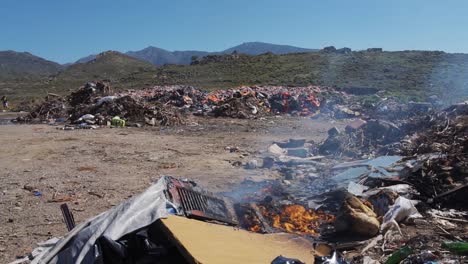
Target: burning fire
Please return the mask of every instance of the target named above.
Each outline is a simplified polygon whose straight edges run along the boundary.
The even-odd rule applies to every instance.
[[[280,214],[273,215],[273,227],[287,231],[289,233],[306,234],[314,236],[318,234],[317,230],[323,222],[330,222],[334,220],[334,216],[325,214],[322,212],[315,212],[312,210],[306,210],[303,206],[299,205],[287,205],[284,209]]]
[[[315,236],[319,235],[318,230],[321,224],[334,221],[335,217],[332,215],[325,214],[324,212],[318,211],[308,210],[301,205],[286,205],[280,213],[276,213],[268,210],[263,206],[259,206],[263,217],[271,222],[272,227],[290,233]],[[245,219],[250,225],[249,230],[254,232],[258,232],[262,230],[262,223],[257,217],[246,216]]]

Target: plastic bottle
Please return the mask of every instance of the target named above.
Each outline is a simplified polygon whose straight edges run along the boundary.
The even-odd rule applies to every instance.
[[[446,248],[451,252],[460,255],[468,255],[468,243],[466,242],[443,242],[442,245],[442,247]]]
[[[385,263],[386,264],[397,264],[401,262],[402,260],[406,259],[409,255],[413,254],[413,250],[410,247],[406,246],[401,248],[396,251],[389,257]]]

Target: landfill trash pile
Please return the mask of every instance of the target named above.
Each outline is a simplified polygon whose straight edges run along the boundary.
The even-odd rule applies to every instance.
[[[149,125],[175,125],[184,123],[183,114],[191,113],[195,115],[219,117],[244,118],[256,118],[268,115],[274,115],[287,114],[299,116],[313,117],[320,113],[329,114],[335,117],[353,117],[360,114],[344,104],[343,97],[349,102],[354,102],[349,94],[327,87],[310,86],[304,87],[267,86],[240,87],[235,89],[218,90],[207,93],[191,86],[160,86],[139,90],[132,90],[114,93],[107,82],[98,81],[96,82],[89,82],[66,97],[56,96],[47,96],[44,102],[31,111],[30,115],[18,119],[17,121],[28,122],[61,119],[65,119],[73,124],[77,124],[84,128],[88,126],[96,127],[111,124],[112,118],[119,117],[128,124],[143,123]]]
[[[269,113],[274,114],[282,114],[286,113],[305,116],[315,115],[319,111],[320,107],[319,96],[321,97],[322,90],[328,88],[322,88],[317,86],[299,87],[267,86],[256,86],[252,87],[241,87],[237,89],[220,90],[212,92],[206,95],[205,103],[211,108],[215,116],[223,116],[239,118],[248,118],[257,115],[261,116]]]
[[[404,139],[419,132],[432,127],[438,126],[440,122],[446,122],[448,108],[445,112],[439,110],[440,105],[431,103],[404,103],[392,98],[382,101],[367,109],[362,109],[362,113],[360,117],[348,124],[344,131],[340,131],[337,129],[330,129],[328,139],[319,147],[319,152],[324,155],[334,155],[339,157],[343,156],[353,158],[364,158],[375,157],[381,155],[393,155],[398,154],[402,151],[401,142]],[[458,113],[458,115],[463,115],[463,113]]]
[[[444,207],[467,208],[466,202],[468,198],[467,192],[468,188],[468,183],[466,180],[468,176],[468,172],[466,169],[468,165],[468,102],[464,102],[450,107],[441,112],[421,118],[422,120],[420,127],[423,127],[418,132],[405,138],[401,143],[401,154],[406,156],[415,157],[415,161],[406,163],[408,178],[407,180],[412,183],[421,194],[432,203],[439,205],[442,203]]]
[[[305,116],[311,116],[317,114],[320,109],[320,100],[323,100],[323,94],[335,93],[339,93],[331,88],[314,86],[300,87],[270,86],[254,86],[250,87],[246,86],[222,90],[217,90],[207,93],[192,87],[185,87],[182,91],[179,86],[159,87],[157,86],[147,91],[155,91],[158,96],[154,96],[154,100],[180,107],[190,108],[197,115],[206,115],[218,117],[247,118],[253,118],[269,114],[289,114]]]
[[[166,126],[182,124],[183,118],[177,109],[171,105],[164,105],[158,101],[154,101],[152,94],[147,94],[146,91],[130,91],[112,94],[112,90],[109,85],[103,82],[89,82],[64,98],[59,96],[47,97],[44,103],[37,106],[28,116],[19,118],[16,121],[26,121],[58,119],[67,120],[74,125],[64,127],[79,128],[96,128],[99,126],[107,126],[111,125],[122,126],[125,122],[116,120],[125,120],[127,125],[137,125],[143,123],[154,126],[157,125]]]
[[[467,143],[468,103],[464,102],[439,111],[426,106],[416,114],[406,113],[395,114],[391,118],[399,127],[387,120],[365,119],[352,120],[342,133],[338,128],[331,129],[326,144],[330,144],[330,139],[345,134],[352,147],[340,152],[322,152],[323,144],[301,139],[291,139],[285,142],[273,142],[263,154],[263,163],[248,169],[275,170],[281,174],[281,179],[257,182],[246,180],[237,189],[224,194],[241,203],[244,216],[240,225],[253,232],[267,233],[283,231],[313,237],[318,241],[325,242],[337,251],[330,250],[330,259],[335,254],[353,263],[464,263],[468,254],[468,220]],[[349,136],[360,132],[360,144],[355,144]],[[373,140],[368,145],[364,143],[370,136]],[[372,130],[385,125],[385,130]],[[387,156],[388,152],[395,156]]]
[[[362,118],[351,120],[342,133],[337,127],[329,131],[329,138],[361,131],[363,139],[375,134],[378,143],[364,149],[357,155],[341,155],[321,153],[322,143],[300,138],[274,142],[259,155],[258,160],[247,162],[245,168],[254,171],[278,172],[279,177],[266,180],[245,180],[233,190],[220,194],[213,194],[191,181],[165,177],[143,194],[75,227],[64,239],[49,243],[55,246],[38,252],[35,260],[53,259],[59,256],[71,260],[97,257],[91,249],[96,243],[103,263],[114,260],[118,257],[127,259],[127,263],[136,263],[136,259],[179,258],[177,263],[186,263],[188,253],[190,259],[206,259],[205,263],[218,263],[208,261],[212,252],[229,252],[238,246],[233,241],[246,245],[248,241],[262,241],[235,251],[235,256],[245,256],[249,250],[263,252],[259,245],[271,242],[272,234],[287,233],[295,237],[287,243],[276,236],[273,240],[293,247],[288,255],[271,244],[275,256],[267,255],[260,263],[312,263],[341,263],[463,263],[467,261],[468,219],[466,189],[467,103],[452,106],[440,111],[427,111],[425,115],[405,115],[392,120],[400,125],[399,134],[391,139],[391,133],[378,137],[383,132],[372,132],[375,127],[391,121]],[[289,243],[298,239],[316,242],[299,249]],[[228,247],[213,246],[211,237],[220,238]],[[128,211],[142,216],[134,222],[127,222]],[[381,149],[389,149],[387,145],[392,145],[394,156],[382,154]],[[314,256],[303,256],[296,252],[311,252]],[[236,155],[236,147],[226,147],[230,152]],[[232,234],[226,226],[238,227]],[[79,248],[75,251],[66,249],[75,246]],[[185,254],[179,254],[181,245]]]
[[[51,119],[60,118],[67,115],[67,103],[65,99],[61,97],[57,96],[47,96],[44,101],[41,105],[34,108],[33,109],[29,116],[25,117],[24,120],[31,119]],[[23,122],[23,119],[19,120]]]
[[[221,194],[210,193],[192,181],[164,177],[144,193],[76,227],[67,219],[71,232],[61,240],[51,241],[34,255],[36,261],[65,259],[71,262],[115,263],[117,259],[125,259],[125,263],[136,263],[156,259],[162,263],[199,263],[214,251],[228,253],[225,257],[233,260],[247,252],[264,252],[259,245],[267,244],[274,254],[262,255],[262,263],[310,263],[314,259],[316,263],[466,263],[468,232],[467,191],[468,103],[461,103],[439,111],[437,102],[405,104],[394,98],[384,99],[373,105],[364,107],[353,96],[331,88],[311,86],[303,87],[258,86],[215,91],[207,93],[190,86],[163,86],[114,93],[108,84],[101,82],[90,82],[65,98],[52,95],[32,112],[27,119],[66,119],[71,123],[64,128],[96,128],[100,126],[124,127],[134,125],[166,126],[182,124],[187,114],[215,117],[250,118],[281,114],[310,117],[322,114],[335,118],[349,118],[344,129],[334,127],[328,131],[328,138],[322,142],[315,142],[306,138],[292,138],[286,141],[276,141],[257,154],[258,158],[240,164],[252,174],[258,169],[274,176],[266,180],[246,180],[235,189]],[[294,237],[285,241],[279,236],[263,236],[263,234],[288,233]],[[313,241],[319,245],[306,244],[306,249],[291,242],[297,240]],[[232,247],[221,247],[204,236],[224,241]],[[287,252],[277,246],[277,241],[288,246]],[[237,147],[227,147],[230,153],[237,155]],[[242,229],[232,233],[232,226]],[[217,260],[202,263],[224,263]],[[306,256],[297,252],[310,252]]]

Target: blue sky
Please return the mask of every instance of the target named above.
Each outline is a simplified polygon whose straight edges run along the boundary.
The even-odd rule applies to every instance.
[[[371,47],[382,47],[386,50],[400,50],[413,49],[468,53],[468,1],[464,0],[312,0],[238,0],[234,1],[216,0],[134,0],[2,0],[0,6],[0,50],[28,51],[36,55],[62,63],[71,62],[88,55],[108,50],[128,51],[141,49],[150,45],[170,50],[195,50],[220,51],[243,42],[258,41],[312,48],[320,48],[330,45],[360,49]]]

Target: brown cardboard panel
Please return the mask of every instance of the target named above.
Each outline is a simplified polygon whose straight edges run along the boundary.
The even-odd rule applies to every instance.
[[[280,255],[286,257],[298,259],[308,264],[314,264],[313,246],[311,242],[302,237],[291,234],[259,234],[250,232],[232,227],[208,223],[204,222],[171,215],[166,219],[161,219],[162,227],[163,231],[167,233],[168,237],[175,243],[190,263],[217,264],[270,264],[273,259]]]

